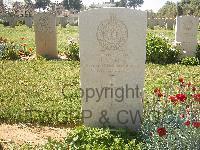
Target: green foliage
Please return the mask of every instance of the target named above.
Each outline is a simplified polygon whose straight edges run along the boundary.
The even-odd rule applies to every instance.
[[[185,15],[189,15],[200,16],[200,5],[199,0],[183,0],[181,1],[176,4],[173,2],[169,1],[168,0],[165,4],[158,12],[159,17],[176,17],[176,15],[180,16]]]
[[[176,4],[173,2],[167,1],[162,8],[159,9],[158,13],[159,17],[173,18],[176,17],[177,13],[176,11],[177,7],[176,9]]]
[[[117,8],[118,7],[126,7],[127,1],[128,0],[121,0],[117,2],[115,2]]]
[[[143,144],[141,141],[139,144],[139,138],[138,140],[139,135],[135,133],[121,129],[117,130],[112,130],[100,128],[92,128],[81,126],[82,127],[78,127],[71,131],[71,132],[66,138],[64,143],[62,143],[50,140],[45,146],[46,149],[54,149],[52,148],[61,149],[84,149],[105,150],[119,150],[123,149],[126,150],[130,150],[134,149],[135,150],[139,150],[142,148]]]
[[[197,57],[200,61],[200,44],[197,45],[196,54],[196,59]]]
[[[5,60],[0,62],[0,84],[0,122],[15,123],[19,122],[26,123],[33,123],[53,125],[58,125],[62,124],[69,125],[75,125],[81,122],[80,115],[81,108],[79,90],[79,62],[69,61],[71,62],[63,61],[49,61],[43,60],[21,61],[9,61]]]
[[[67,57],[71,60],[79,60],[79,44],[73,41],[70,41],[70,43],[67,47],[67,52],[66,53]]]
[[[133,7],[134,9],[138,7],[142,7],[141,6],[144,2],[144,0],[127,0],[127,6],[129,7]]]
[[[131,7],[129,8],[133,7],[135,10],[137,7],[141,7],[141,6],[144,2],[144,0],[120,0],[119,2],[115,2],[117,8],[118,7]]]
[[[43,10],[47,8],[47,6],[51,5],[50,4],[50,0],[35,0],[35,7],[41,9],[42,7]]]
[[[181,59],[180,64],[188,66],[187,65],[195,66],[200,64],[199,59],[195,57],[185,57]]]
[[[178,58],[180,53],[180,50],[177,49],[170,44],[169,44],[168,40],[158,36],[152,34],[148,34],[147,37],[147,41],[146,46],[147,52],[146,56],[147,62],[150,62],[158,64],[165,64],[174,63],[178,62]]]
[[[32,50],[32,49],[33,48],[27,49],[26,44],[15,44],[17,43],[7,41],[7,39],[3,39],[1,36],[0,41],[0,57],[1,59],[14,60],[21,59],[19,58],[24,57],[31,56]]]
[[[82,1],[80,0],[63,0],[63,7],[64,5],[65,9],[69,10],[72,9],[80,11],[80,10],[83,6]]]
[[[167,75],[170,81],[163,80],[163,85],[160,85],[151,90],[151,93],[146,94],[145,103],[147,106],[144,112],[144,119],[142,127],[142,132],[144,136],[146,149],[171,149],[169,150],[176,149],[200,149],[200,133],[199,126],[200,128],[199,116],[200,118],[199,109],[199,104],[200,98],[197,98],[198,92],[200,97],[199,88],[199,73],[197,73],[195,81],[193,83],[182,76],[178,75],[174,72]],[[163,134],[159,134],[158,129],[163,128],[167,131]],[[188,74],[187,78],[191,79],[192,77]],[[193,96],[196,95],[196,98]],[[176,77],[176,79],[173,78]]]

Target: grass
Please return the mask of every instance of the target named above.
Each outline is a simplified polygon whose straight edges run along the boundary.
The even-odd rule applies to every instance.
[[[79,92],[80,78],[79,74],[80,66],[79,62],[57,61],[51,61],[39,60],[37,61],[5,61],[1,62],[0,81],[1,84],[0,89],[0,122],[17,122],[49,124],[53,125],[68,124],[80,124],[80,104],[80,97]],[[155,87],[159,87],[169,81],[171,80],[169,75],[173,75],[175,80],[180,75],[182,75],[194,82],[200,86],[200,73],[199,66],[193,67],[188,67],[180,65],[169,65],[165,66],[149,64],[146,65],[145,86],[145,90],[146,94],[151,93]],[[65,93],[63,96],[63,88]],[[73,114],[68,113],[73,111]]]
[[[20,26],[16,26],[15,28],[5,27],[1,24],[0,25],[0,37],[3,37],[20,44],[26,43],[28,47],[31,47],[35,49],[35,40],[34,35],[35,37],[34,28],[29,28],[24,25]],[[78,38],[78,27],[74,26],[68,26],[65,28],[61,28],[61,26],[58,26],[57,29],[57,42],[58,50],[61,52],[65,51],[67,45],[69,40],[74,39],[76,42]],[[23,37],[26,39],[22,41],[21,38]]]

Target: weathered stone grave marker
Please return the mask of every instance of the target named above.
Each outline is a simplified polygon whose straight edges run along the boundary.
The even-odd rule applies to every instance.
[[[32,18],[33,17],[26,17],[24,18],[25,24],[27,27],[32,28],[32,23],[33,25]]]
[[[180,16],[176,18],[175,36],[175,42],[180,44],[183,56],[195,56],[196,49],[197,43],[197,41],[198,25],[199,21],[198,18],[193,16]]]
[[[104,127],[102,126],[113,127],[128,128],[132,130],[138,130],[141,124],[143,108],[142,99],[140,95],[144,85],[144,77],[146,53],[146,39],[147,17],[146,12],[131,9],[121,8],[101,8],[103,9],[92,10],[80,13],[79,23],[80,33],[80,50],[81,72],[81,81],[82,109],[84,124],[93,127]]]
[[[56,58],[58,57],[57,46],[56,29],[56,18],[55,14],[49,13],[43,12],[45,13],[39,13],[35,15],[34,16],[34,25],[35,33],[36,51],[37,55],[40,55],[44,57],[51,58]]]

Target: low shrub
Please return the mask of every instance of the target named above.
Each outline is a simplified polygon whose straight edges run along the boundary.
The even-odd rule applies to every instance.
[[[144,113],[144,120],[142,130],[146,144],[144,145],[149,149],[200,149],[200,129],[199,131],[200,125],[200,113],[199,111],[200,95],[198,86],[190,82],[186,81],[183,77],[179,77],[178,81],[173,81],[166,83],[165,87],[161,88],[156,88],[152,91],[153,95],[151,97],[149,94],[145,101],[147,106]]]
[[[31,48],[27,48],[27,44],[26,43],[20,44],[14,43],[13,41],[9,41],[5,38],[0,37],[0,57],[1,59],[14,60],[20,59],[26,57],[28,57],[32,55],[33,49]]]
[[[188,66],[188,65],[195,66],[200,64],[200,62],[198,58],[194,57],[185,57],[180,60],[180,64]]]
[[[197,45],[196,54],[196,59],[197,57],[200,61],[200,44]]]
[[[71,131],[71,132],[66,138],[64,143],[57,142],[52,140],[49,140],[48,144],[45,145],[45,149],[55,149],[53,148],[60,149],[82,149],[107,150],[114,150],[118,149],[131,150],[133,149],[138,150],[142,148],[143,144],[142,142],[137,142],[139,141],[138,136],[132,132],[129,132],[125,130],[121,129],[117,130],[113,130],[100,128],[92,128],[81,126],[82,127],[78,127]]]
[[[180,52],[181,51],[177,48],[171,45],[168,40],[159,36],[154,35],[152,34],[148,34],[147,37],[146,47],[147,51],[146,58],[147,60],[145,61],[157,64],[166,64],[177,63],[179,58]]]
[[[68,45],[65,53],[70,60],[79,60],[79,44],[73,41],[70,41],[69,45]]]

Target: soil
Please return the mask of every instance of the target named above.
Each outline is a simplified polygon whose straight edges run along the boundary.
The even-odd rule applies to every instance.
[[[11,125],[7,124],[0,124],[0,150],[1,150],[1,145],[4,146],[8,144],[9,143],[14,143],[18,145],[21,145],[25,143],[28,143],[32,145],[43,145],[46,143],[47,143],[49,137],[56,140],[61,141],[66,137],[70,130],[70,128],[59,128],[44,126],[34,126],[22,124],[15,124]]]

